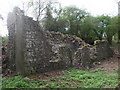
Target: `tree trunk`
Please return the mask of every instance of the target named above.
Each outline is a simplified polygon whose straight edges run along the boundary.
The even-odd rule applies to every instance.
[[[108,42],[111,46],[112,44],[112,36],[108,36],[107,39]]]

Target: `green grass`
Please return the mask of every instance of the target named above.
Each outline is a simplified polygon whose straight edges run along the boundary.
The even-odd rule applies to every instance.
[[[2,81],[2,88],[105,88],[103,87],[111,88],[115,88],[117,86],[118,82],[118,77],[116,72],[110,73],[109,74],[105,73],[100,69],[88,71],[89,70],[79,70],[72,68],[70,69],[68,69],[63,71],[64,75],[59,77],[46,80],[31,80],[28,78],[24,77],[24,78],[20,76],[17,76],[9,78],[3,78]]]

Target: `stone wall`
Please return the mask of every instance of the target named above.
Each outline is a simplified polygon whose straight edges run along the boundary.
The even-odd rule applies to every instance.
[[[31,18],[27,16],[24,16],[24,15],[23,11],[18,8],[15,8],[13,12],[8,14],[8,22],[7,24],[9,32],[9,60],[11,63],[12,70],[14,68],[16,71],[23,75],[27,75],[35,73],[40,73],[52,70],[59,69],[64,69],[66,68],[80,65],[86,68],[89,68],[92,64],[95,61],[99,61],[105,59],[109,57],[113,54],[111,49],[106,41],[96,41],[94,46],[87,44],[81,39],[75,36],[64,34],[58,32],[54,32],[44,31],[42,29],[39,25],[38,22],[35,21]]]
[[[14,17],[17,16],[13,13],[10,13],[8,14],[7,25],[8,30],[9,34],[8,32],[9,37],[9,41],[8,44],[9,42],[8,47],[8,53],[10,64],[12,66],[10,66],[12,70],[15,70],[16,69],[15,64],[15,25],[16,21]]]

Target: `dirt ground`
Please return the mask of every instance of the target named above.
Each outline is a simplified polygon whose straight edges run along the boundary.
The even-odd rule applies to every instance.
[[[54,78],[60,76],[64,75],[63,74],[62,70],[58,70],[54,71],[48,72],[42,74],[32,75],[33,76],[28,76],[28,78],[35,80],[42,79],[46,80],[47,79]]]
[[[114,56],[110,58],[100,62],[97,62],[95,63],[93,68],[92,69],[102,68],[106,73],[110,73],[115,70],[118,70],[119,68],[120,60],[120,56],[119,56],[115,54],[116,55],[112,55]]]

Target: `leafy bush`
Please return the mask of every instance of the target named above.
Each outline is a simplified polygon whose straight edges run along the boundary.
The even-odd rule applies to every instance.
[[[28,87],[32,88],[37,87],[37,83],[33,82],[28,78],[24,78],[20,76],[14,76],[16,77],[8,78],[3,78],[2,81],[2,88],[28,88]]]

